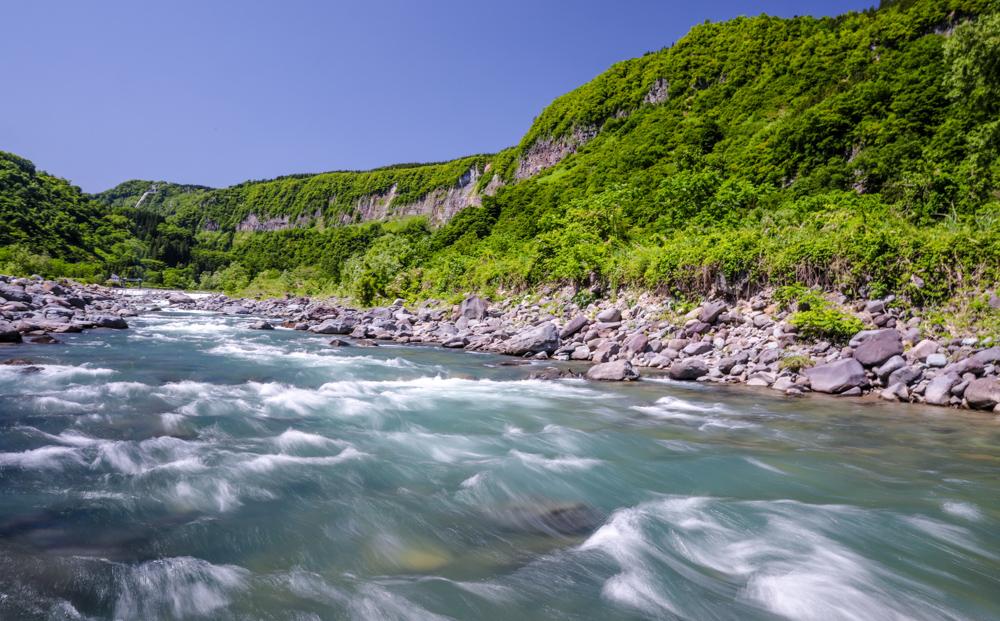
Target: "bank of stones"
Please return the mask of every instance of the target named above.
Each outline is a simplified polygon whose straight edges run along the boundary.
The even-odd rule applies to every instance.
[[[398,300],[386,307],[356,309],[333,301],[291,297],[265,300],[233,299],[218,294],[197,298],[179,292],[152,292],[142,296],[124,296],[108,288],[0,276],[0,342],[13,342],[94,328],[126,328],[125,317],[166,306],[256,317],[247,327],[265,329],[277,326],[326,336],[351,337],[355,342],[372,343],[382,340],[497,353],[537,360],[579,361],[593,363],[588,378],[606,380],[635,380],[643,373],[661,373],[677,381],[736,383],[768,388],[790,395],[819,392],[842,396],[858,396],[873,393],[886,400],[1000,411],[1000,345],[975,338],[936,340],[921,333],[919,318],[903,316],[890,299],[859,302],[851,310],[868,326],[843,345],[804,339],[789,321],[792,312],[780,308],[766,293],[733,303],[712,299],[680,316],[674,315],[668,302],[643,293],[630,302],[602,301],[580,308],[566,295],[531,300],[510,299],[494,303],[473,295],[451,308],[432,301],[412,308]],[[565,372],[535,373],[542,378],[565,377]],[[333,340],[341,346],[348,342],[339,337]]]

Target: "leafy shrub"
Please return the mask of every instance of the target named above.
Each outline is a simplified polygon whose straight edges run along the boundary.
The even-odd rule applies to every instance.
[[[790,355],[782,358],[779,362],[779,368],[788,370],[797,373],[806,368],[813,366],[814,362],[811,357],[804,355]]]
[[[814,340],[827,339],[839,343],[846,342],[865,327],[859,318],[832,307],[822,306],[795,313],[790,319],[790,323],[798,328],[799,332],[803,337]]]

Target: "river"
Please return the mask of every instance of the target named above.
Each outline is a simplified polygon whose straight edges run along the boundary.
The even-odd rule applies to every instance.
[[[60,336],[64,344],[7,347],[0,358],[29,357],[36,366],[0,366],[0,619],[520,619],[865,620],[1000,619],[1000,425],[992,415],[830,398],[790,399],[748,389],[653,381],[622,385],[525,380],[528,370],[498,356],[410,346],[331,348],[322,337],[287,330],[249,331],[249,320],[202,313],[163,312],[129,320],[133,329]]]

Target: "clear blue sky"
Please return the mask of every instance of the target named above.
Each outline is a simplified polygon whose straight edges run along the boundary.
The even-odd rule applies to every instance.
[[[129,178],[159,179],[216,186],[298,172],[367,168],[398,162],[443,160],[470,153],[492,152],[516,143],[540,110],[555,97],[591,79],[614,62],[672,44],[696,23],[742,15],[833,14],[870,7],[874,0],[648,1],[635,0],[381,1],[215,1],[35,0],[5,3],[0,22],[0,148],[33,159],[39,167],[69,179],[87,191],[101,191]]]

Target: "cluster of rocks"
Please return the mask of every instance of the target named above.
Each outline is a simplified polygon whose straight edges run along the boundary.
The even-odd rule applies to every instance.
[[[55,334],[78,332],[93,328],[126,329],[128,325],[124,317],[136,315],[138,311],[130,301],[116,295],[113,290],[94,285],[83,285],[45,281],[39,277],[27,278],[15,278],[0,275],[0,343],[20,343],[26,339],[30,342],[42,344],[55,343],[59,341]]]
[[[984,409],[1000,408],[1000,348],[973,338],[942,341],[921,338],[918,317],[904,321],[889,299],[861,302],[852,310],[871,329],[860,332],[845,346],[803,340],[789,320],[791,313],[780,308],[766,293],[734,303],[710,300],[681,317],[672,316],[669,302],[645,293],[632,300],[606,301],[580,309],[564,295],[534,301],[512,300],[492,304],[477,296],[468,296],[459,306],[443,308],[432,301],[412,310],[399,300],[390,306],[359,310],[335,303],[297,298],[257,301],[214,296],[189,303],[194,307],[228,313],[268,316],[284,327],[320,334],[352,337],[354,343],[373,344],[380,340],[433,344],[448,348],[493,352],[530,359],[589,362],[588,379],[625,381],[638,379],[642,368],[682,381],[741,383],[798,395],[811,391],[846,396],[858,396],[876,391],[885,399]],[[535,373],[534,377],[553,378],[573,375],[572,368],[556,367]],[[331,344],[345,347],[353,342],[338,337]],[[251,326],[262,330],[275,327],[267,321]]]
[[[975,338],[936,341],[921,335],[919,318],[904,318],[888,299],[858,302],[852,310],[870,329],[861,331],[844,346],[801,338],[788,310],[783,309],[766,293],[733,303],[709,301],[679,317],[670,302],[647,293],[578,307],[567,293],[539,299],[510,299],[493,304],[478,296],[470,296],[454,307],[431,301],[410,309],[400,299],[388,306],[357,310],[339,301],[289,297],[263,300],[235,299],[220,295],[194,297],[180,292],[150,292],[143,296],[122,297],[102,287],[0,277],[0,340],[20,342],[22,335],[40,336],[95,327],[126,328],[125,317],[163,305],[258,318],[249,327],[268,331],[278,326],[332,337],[331,346],[377,345],[378,341],[433,344],[447,348],[492,352],[533,360],[579,361],[591,364],[585,375],[593,380],[624,381],[640,379],[640,368],[681,381],[736,383],[769,388],[790,395],[818,392],[844,396],[859,396],[875,392],[884,399],[1000,411],[1000,346]],[[538,371],[533,376],[547,379],[577,375],[570,364]]]

